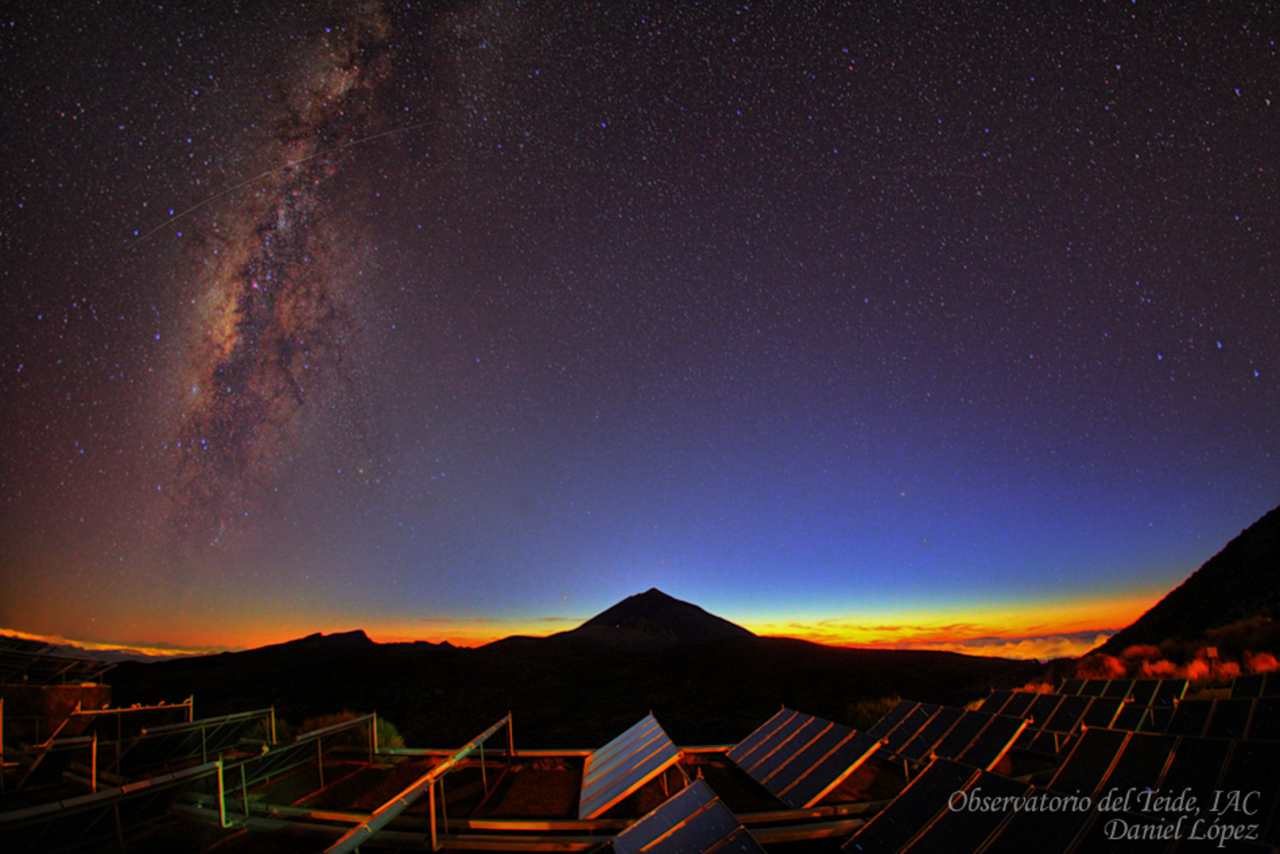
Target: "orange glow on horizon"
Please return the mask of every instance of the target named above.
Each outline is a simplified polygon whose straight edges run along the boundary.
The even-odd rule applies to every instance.
[[[1049,604],[1021,604],[989,605],[977,608],[897,613],[879,620],[860,615],[780,622],[756,621],[743,624],[757,634],[792,638],[833,646],[887,649],[916,649],[960,652],[968,654],[1040,659],[1079,656],[1101,644],[1110,634],[1132,623],[1155,604],[1160,596],[1135,594],[1104,599],[1063,600]]]
[[[789,620],[733,620],[758,635],[790,638],[832,646],[886,649],[921,649],[1018,658],[1078,657],[1099,645],[1113,632],[1133,622],[1155,603],[1157,596],[1129,595],[1109,599],[1067,600],[1047,604],[1007,604],[931,610],[893,610],[885,613],[841,615],[813,614]],[[2,633],[97,651],[130,650],[156,656],[213,654],[279,644],[317,633],[329,635],[363,629],[375,643],[425,642],[475,648],[511,636],[543,637],[578,627],[586,618],[505,619],[480,617],[432,617],[362,620],[353,616],[315,615],[286,618],[240,609],[232,618],[152,626],[144,635],[157,639],[146,644],[75,640],[56,635],[0,629]],[[136,627],[129,627],[132,637],[144,634]]]

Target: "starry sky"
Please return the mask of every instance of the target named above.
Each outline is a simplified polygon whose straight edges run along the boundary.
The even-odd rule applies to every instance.
[[[183,649],[236,648],[361,627],[377,640],[481,641],[567,629],[623,598],[655,586],[756,631],[837,643],[928,646],[1014,654],[1081,651],[1136,617],[1280,500],[1280,179],[1280,9],[1269,3],[1060,2],[1044,4],[779,2],[45,3],[23,0],[1,20],[0,389],[0,629],[95,643]]]

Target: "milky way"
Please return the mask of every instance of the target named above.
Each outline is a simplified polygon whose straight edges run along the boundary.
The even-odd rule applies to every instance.
[[[325,194],[342,167],[352,145],[371,133],[370,104],[387,69],[386,20],[380,10],[371,7],[324,27],[282,93],[277,113],[267,118],[272,154],[284,164],[231,194],[230,209],[212,224],[202,244],[205,296],[197,303],[190,362],[182,388],[181,424],[174,445],[178,455],[175,520],[198,539],[220,539],[239,517],[247,516],[297,456],[304,415],[326,388],[354,382],[345,362],[359,296],[352,293],[353,258],[360,252],[354,226]]]

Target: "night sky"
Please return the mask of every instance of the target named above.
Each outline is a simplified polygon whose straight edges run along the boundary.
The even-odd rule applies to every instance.
[[[653,586],[755,630],[833,642],[953,645],[998,652],[1081,651],[1136,617],[1280,500],[1280,8],[1271,3],[749,3],[24,3],[0,20],[0,247],[0,538],[0,629],[108,644],[229,649],[361,627],[377,640],[481,641],[561,630]]]

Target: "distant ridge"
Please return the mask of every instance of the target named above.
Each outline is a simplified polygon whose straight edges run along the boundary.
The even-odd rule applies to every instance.
[[[558,635],[562,637],[620,643],[659,645],[710,641],[731,638],[756,637],[753,633],[738,625],[708,612],[694,604],[676,599],[655,588],[627,598],[588,620],[576,629]]]
[[[343,650],[371,649],[379,645],[372,641],[363,630],[358,630],[328,634],[314,633],[305,637],[253,649],[248,652],[294,651],[327,652]]]
[[[1143,645],[1215,643],[1231,634],[1251,636],[1241,639],[1256,651],[1269,646],[1274,649],[1277,635],[1273,622],[1280,614],[1280,507],[1276,507],[1246,529],[1129,627],[1116,634],[1095,651],[1116,655],[1133,646]]]

